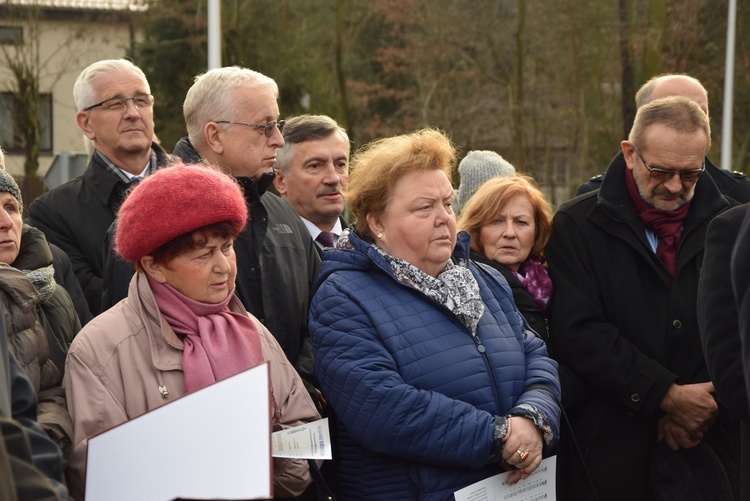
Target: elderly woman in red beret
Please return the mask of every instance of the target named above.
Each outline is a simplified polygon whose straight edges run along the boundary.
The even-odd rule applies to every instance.
[[[162,170],[147,178],[134,189],[120,209],[115,236],[116,251],[125,259],[135,263],[137,272],[131,281],[127,298],[93,320],[81,331],[69,350],[65,380],[69,409],[74,425],[74,446],[70,469],[69,485],[74,496],[82,498],[87,441],[92,436],[201,388],[265,361],[269,362],[272,387],[272,419],[275,428],[285,428],[316,420],[319,416],[300,378],[269,331],[246,311],[234,294],[236,269],[233,241],[246,223],[247,209],[240,188],[233,179],[209,167],[177,165]],[[274,490],[276,497],[293,497],[303,492],[311,482],[306,460],[276,459],[274,465]]]

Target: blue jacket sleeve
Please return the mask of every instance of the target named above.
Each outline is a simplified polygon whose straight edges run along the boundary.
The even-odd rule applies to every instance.
[[[512,291],[506,280],[496,269],[477,264],[486,285],[493,293],[523,346],[526,360],[526,370],[524,390],[509,413],[530,416],[528,412],[519,410],[524,406],[530,406],[538,412],[534,417],[535,424],[542,430],[545,443],[549,446],[554,445],[559,437],[559,427],[561,412],[560,406],[561,396],[557,362],[549,358],[546,343],[532,331],[525,329],[526,322],[513,301]]]

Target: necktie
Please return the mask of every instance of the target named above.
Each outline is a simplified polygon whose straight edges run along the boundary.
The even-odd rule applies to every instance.
[[[318,234],[316,241],[320,243],[324,248],[332,248],[334,245],[335,234],[331,232],[323,231]]]

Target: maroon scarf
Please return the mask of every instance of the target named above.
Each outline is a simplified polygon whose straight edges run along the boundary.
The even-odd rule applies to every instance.
[[[185,345],[182,362],[186,391],[190,393],[216,382],[258,365],[264,361],[259,334],[253,322],[245,315],[230,311],[228,305],[234,294],[234,289],[230,292],[225,300],[216,304],[201,303],[185,296],[168,284],[160,284],[147,275],[151,289],[160,312]],[[277,406],[271,388],[271,404],[272,420],[277,414]]]
[[[670,211],[654,208],[643,200],[639,192],[634,178],[631,169],[625,168],[625,178],[628,194],[633,202],[636,214],[642,222],[645,228],[654,231],[658,238],[656,254],[665,265],[672,277],[675,275],[678,249],[682,234],[682,226],[692,202],[688,202],[676,210]]]

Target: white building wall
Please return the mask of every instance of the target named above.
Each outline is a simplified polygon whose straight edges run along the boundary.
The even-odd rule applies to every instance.
[[[83,136],[76,122],[76,111],[72,95],[73,85],[80,72],[91,63],[104,59],[125,57],[130,45],[130,25],[124,16],[120,19],[108,19],[106,23],[74,19],[39,20],[40,58],[42,64],[40,93],[52,93],[53,105],[53,152],[40,155],[39,177],[44,177],[56,153],[63,152],[82,152],[86,150]],[[12,175],[23,175],[24,155],[8,153],[6,157],[6,168]],[[9,91],[11,83],[11,77],[0,55],[0,91]],[[28,26],[24,25],[24,36],[28,38]],[[0,24],[13,24],[10,22],[0,21]]]

